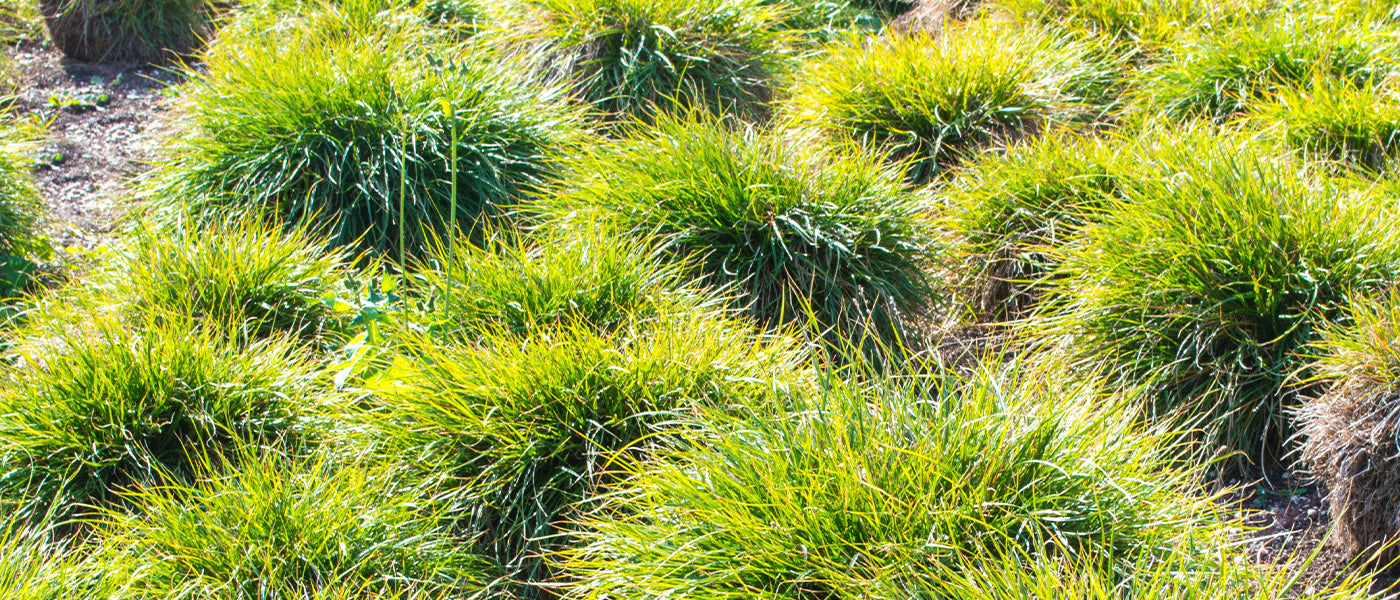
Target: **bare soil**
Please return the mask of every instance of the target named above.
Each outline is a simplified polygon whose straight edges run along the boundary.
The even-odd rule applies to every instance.
[[[166,131],[170,99],[162,91],[180,78],[168,69],[131,64],[95,65],[66,60],[51,45],[25,41],[6,50],[21,74],[21,89],[15,106],[20,114],[35,115],[48,123],[46,139],[39,148],[34,175],[50,211],[46,230],[56,246],[91,249],[105,242],[129,209],[128,181],[148,169],[156,143]]]

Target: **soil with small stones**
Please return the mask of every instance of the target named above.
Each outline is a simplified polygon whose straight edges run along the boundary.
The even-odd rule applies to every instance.
[[[162,91],[179,79],[167,69],[130,64],[96,65],[65,60],[57,50],[46,44],[24,42],[7,49],[21,76],[21,86],[15,106],[20,114],[36,115],[48,123],[46,139],[39,147],[34,176],[47,203],[49,218],[46,229],[56,246],[90,249],[106,241],[129,208],[128,181],[148,168],[156,142],[168,131],[167,118],[171,100]]]
[[[1236,490],[1221,498],[1227,509],[1236,511],[1250,529],[1244,541],[1246,557],[1260,564],[1290,564],[1293,568],[1302,570],[1292,596],[1300,597],[1335,586],[1348,576],[1364,572],[1365,567],[1356,564],[1353,558],[1336,546],[1327,542],[1331,525],[1327,510],[1326,491],[1319,485],[1286,471],[1273,471],[1253,482],[1243,485],[1236,481],[1223,482]],[[1400,571],[1392,569],[1376,574],[1371,592],[1385,598],[1400,598]]]

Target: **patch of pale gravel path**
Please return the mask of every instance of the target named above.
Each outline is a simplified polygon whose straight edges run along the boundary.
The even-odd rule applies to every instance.
[[[24,42],[7,50],[22,77],[15,109],[49,121],[46,137],[39,149],[40,160],[33,173],[49,210],[45,229],[57,247],[91,249],[107,241],[132,206],[128,186],[131,178],[147,170],[160,138],[167,133],[171,99],[161,92],[179,77],[162,68],[134,65],[93,65],[69,61],[50,46]]]

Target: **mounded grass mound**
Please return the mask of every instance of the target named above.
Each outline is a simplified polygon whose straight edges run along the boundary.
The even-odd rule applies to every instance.
[[[1400,97],[1395,90],[1343,82],[1331,82],[1324,80],[1304,89],[1282,89],[1275,100],[1256,109],[1252,116],[1264,126],[1277,126],[1283,138],[1292,146],[1319,158],[1372,173],[1384,171],[1400,153]]]
[[[1052,337],[1069,336],[1070,353],[1134,384],[1147,384],[1156,392],[1154,415],[1199,427],[1204,451],[1242,450],[1239,460],[1278,460],[1280,446],[1293,430],[1287,411],[1303,390],[1290,384],[1307,377],[1307,362],[1300,356],[1316,338],[1317,325],[1339,315],[1349,293],[1383,286],[1400,276],[1400,238],[1392,224],[1396,215],[1390,202],[1377,195],[1339,188],[1337,183],[1313,177],[1299,161],[1243,138],[1200,131],[1182,131],[1155,155],[1166,175],[1133,188],[1082,235],[1082,242],[1066,248],[1061,269],[1064,279],[1054,290],[1056,305],[1037,334]]]
[[[1004,155],[989,155],[961,170],[944,195],[946,205],[943,222],[954,238],[955,266],[952,273],[977,321],[1012,321],[1029,315],[1038,303],[1058,264],[1054,249],[1071,242],[1082,228],[1096,221],[1109,203],[1145,174],[1130,145],[1120,140],[1078,137],[1064,132],[1052,132],[1009,149]]]
[[[343,252],[327,250],[325,241],[302,230],[290,230],[258,220],[244,219],[200,227],[143,225],[115,246],[91,274],[38,299],[24,311],[19,336],[38,337],[64,334],[100,314],[135,325],[167,319],[203,325],[231,333],[244,340],[286,336],[323,346],[334,345],[350,318],[336,310],[336,302],[346,294],[346,283],[361,273],[351,268],[352,258]]]
[[[224,332],[173,319],[130,327],[99,317],[55,338],[19,340],[17,352],[22,365],[10,371],[0,402],[0,498],[41,515],[48,511],[60,516],[82,511],[81,505],[100,505],[115,501],[118,488],[191,472],[190,455],[227,445],[236,436],[260,440],[297,437],[307,432],[307,422],[324,396],[318,367],[305,353],[286,341],[271,340],[245,344],[230,341]]]
[[[884,28],[891,16],[869,7],[864,2],[845,0],[767,0],[764,2],[785,12],[783,27],[800,35],[799,40],[826,41],[845,35],[852,31],[863,31],[876,32]]]
[[[1077,121],[1093,113],[1093,105],[1106,95],[1110,73],[1096,49],[1034,27],[1011,27],[986,19],[946,29],[934,37],[924,33],[892,34],[859,44],[852,41],[830,46],[825,54],[809,62],[796,78],[784,110],[791,125],[806,136],[853,143],[907,163],[909,180],[920,184],[934,179],[938,174],[985,149],[1058,124]]]
[[[1400,535],[1400,466],[1394,451],[1397,443],[1397,409],[1400,405],[1400,294],[1393,289],[1354,302],[1345,313],[1344,322],[1324,329],[1317,346],[1321,352],[1316,369],[1327,386],[1325,393],[1303,405],[1298,413],[1301,459],[1315,477],[1327,486],[1330,513],[1336,526],[1334,538],[1348,553],[1373,559],[1382,566],[1400,556],[1395,546],[1384,547]]]
[[[544,44],[554,63],[572,80],[579,96],[616,121],[636,117],[649,118],[659,111],[677,109],[702,109],[716,114],[731,113],[750,120],[766,115],[774,90],[774,77],[786,71],[786,36],[782,28],[786,12],[764,0],[528,0],[539,10],[537,29],[532,35]]]
[[[862,153],[826,154],[734,122],[701,118],[681,119],[660,117],[654,127],[635,127],[621,140],[594,148],[573,158],[556,184],[535,202],[536,209],[561,222],[592,212],[617,223],[623,231],[638,235],[655,235],[667,241],[670,257],[684,262],[705,283],[739,292],[753,315],[769,325],[814,322],[843,336],[857,336],[868,331],[889,339],[899,337],[909,319],[931,304],[931,285],[922,270],[934,250],[921,222],[922,206],[893,173]]]
[[[1152,53],[1191,32],[1239,25],[1261,18],[1271,6],[1267,0],[1236,0],[1206,3],[1181,0],[996,0],[993,4],[1019,18],[1092,35],[1105,35],[1137,45],[1145,52]]]
[[[1286,13],[1261,24],[1246,24],[1184,39],[1173,46],[1164,62],[1140,74],[1138,104],[1147,110],[1162,113],[1173,119],[1198,118],[1224,122],[1272,99],[1280,89],[1303,86],[1320,79],[1361,85],[1379,81],[1395,69],[1396,44],[1377,32],[1336,21]]]
[[[982,561],[1011,572],[1039,563],[1082,565],[1098,573],[1121,573],[1171,557],[1172,550],[1212,538],[1211,505],[1190,491],[1194,475],[1180,468],[1166,438],[1137,429],[1123,406],[1093,407],[1098,400],[1093,387],[1038,377],[1002,379],[984,374],[966,381],[908,384],[878,383],[863,391],[854,383],[834,383],[822,396],[797,400],[792,410],[739,419],[719,419],[691,445],[655,461],[629,464],[631,476],[611,491],[608,504],[579,521],[584,545],[562,556],[584,593],[606,598],[972,597],[941,586],[940,580]]]
[[[336,466],[324,459],[290,459],[275,453],[256,455],[245,449],[235,461],[238,466],[226,472],[205,471],[194,484],[176,482],[127,494],[135,510],[131,514],[111,512],[97,526],[103,540],[112,552],[101,556],[100,573],[134,597],[180,600],[240,600],[252,598],[311,599],[453,600],[478,597],[492,575],[487,565],[439,526],[442,516],[423,490],[389,469],[355,464]]]
[[[416,42],[429,45],[462,41],[496,24],[501,19],[497,9],[504,6],[493,0],[250,0],[242,4],[221,29],[219,38],[213,42],[211,51],[217,52],[232,39],[234,45],[247,43],[254,38],[273,44],[289,35],[324,34],[336,32],[365,34],[390,31]]]
[[[689,310],[718,301],[686,284],[676,265],[667,262],[655,244],[618,234],[605,225],[582,223],[538,230],[514,241],[495,240],[479,248],[437,249],[426,262],[431,266],[418,272],[416,287],[433,296],[429,309],[413,317],[413,322],[439,338],[471,343],[483,335],[509,333],[528,338],[560,327],[587,326],[601,332],[611,331],[632,322],[656,318],[669,312]]]
[[[408,457],[425,471],[456,475],[463,483],[454,497],[467,530],[481,532],[477,550],[508,568],[526,596],[545,593],[532,585],[555,581],[540,555],[568,545],[567,522],[575,516],[574,505],[594,498],[601,484],[616,477],[614,462],[623,454],[645,453],[674,436],[675,431],[693,427],[697,408],[769,410],[779,390],[804,385],[803,353],[791,339],[760,336],[746,321],[729,319],[722,313],[692,310],[634,322],[606,333],[584,324],[558,327],[523,342],[510,331],[484,337],[472,346],[444,345],[431,337],[404,343],[404,356],[369,386],[380,397],[368,422],[379,426],[387,454]]]
[[[260,221],[246,220],[206,228],[144,229],[132,237],[129,246],[119,253],[112,270],[107,273],[108,283],[128,303],[131,314],[149,317],[172,313],[218,324],[228,324],[245,329],[245,337],[262,338],[283,334],[309,339],[335,333],[342,324],[333,304],[346,279],[352,276],[351,257],[341,252],[326,249],[325,242],[302,231],[287,231]]]
[[[165,62],[197,52],[215,32],[220,13],[231,4],[220,0],[38,0],[52,42],[65,56],[78,61],[96,63],[121,62]]]
[[[167,210],[206,220],[233,214],[258,214],[288,225],[324,231],[333,243],[384,253],[396,258],[421,254],[432,240],[460,232],[472,233],[552,170],[551,154],[580,135],[578,112],[567,107],[558,91],[527,82],[504,61],[477,47],[434,60],[407,46],[404,36],[391,29],[370,32],[324,28],[270,43],[255,37],[245,44],[224,45],[206,56],[206,70],[193,76],[185,97],[185,134],[174,141],[150,189]]]

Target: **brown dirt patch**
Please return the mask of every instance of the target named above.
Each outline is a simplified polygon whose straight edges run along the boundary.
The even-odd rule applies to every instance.
[[[6,50],[21,74],[21,89],[15,106],[20,114],[36,115],[50,122],[34,174],[50,213],[46,229],[56,246],[90,249],[103,243],[129,209],[127,181],[148,168],[156,142],[168,129],[166,122],[171,99],[161,92],[179,78],[166,69],[132,64],[93,65],[64,59],[59,51],[46,44],[23,42]]]

